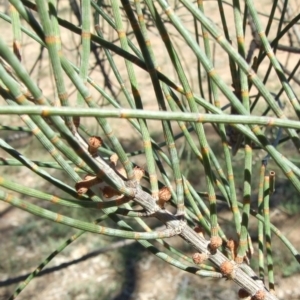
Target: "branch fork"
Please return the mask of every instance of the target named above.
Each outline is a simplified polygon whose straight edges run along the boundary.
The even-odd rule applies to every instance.
[[[165,224],[167,229],[161,233],[163,234],[167,233],[168,237],[178,235],[191,245],[200,253],[206,254],[208,258],[221,272],[225,278],[232,280],[252,296],[252,300],[276,300],[277,298],[274,294],[270,293],[265,287],[262,288],[261,283],[255,280],[256,276],[251,276],[243,270],[242,265],[228,259],[222,252],[217,249],[221,244],[219,238],[215,237],[209,241],[189,227],[184,221],[180,220],[174,215],[162,206],[158,205],[158,202],[148,193],[143,190],[140,185],[140,179],[128,180],[121,179],[119,175],[106,163],[99,156],[98,158],[101,163],[98,165],[102,173],[106,175],[104,178],[108,178],[108,177],[116,182],[121,182],[122,187],[120,191],[125,191],[127,196],[136,203],[142,206],[146,213],[155,217]]]

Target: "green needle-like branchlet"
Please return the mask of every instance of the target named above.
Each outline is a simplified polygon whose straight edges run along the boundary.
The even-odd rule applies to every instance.
[[[266,243],[267,261],[268,277],[269,285],[269,289],[272,291],[276,290],[275,289],[274,276],[274,269],[272,251],[271,231],[270,226],[270,207],[269,203],[270,199],[270,181],[269,176],[265,176],[264,181],[264,194],[263,203],[264,221],[265,219],[264,227],[265,239]]]
[[[262,281],[264,281],[264,275],[265,277],[264,270],[264,226],[263,222],[259,221],[258,224],[258,250],[259,276]],[[263,162],[260,168],[260,169],[259,185],[258,192],[258,204],[257,202],[258,209],[258,213],[263,216],[264,190],[264,183],[266,166]]]
[[[97,225],[87,222],[82,221],[65,216],[40,207],[36,205],[32,204],[14,197],[10,194],[0,191],[0,198],[1,200],[19,208],[26,211],[49,220],[79,229],[94,233],[117,237],[121,237],[127,239],[143,240],[154,239],[162,239],[168,237],[174,236],[176,233],[171,230],[167,229],[165,231],[157,232],[134,232],[117,229],[114,229]]]

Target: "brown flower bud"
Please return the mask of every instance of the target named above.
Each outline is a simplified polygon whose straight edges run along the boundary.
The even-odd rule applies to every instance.
[[[208,255],[204,253],[194,253],[192,257],[194,263],[197,264],[201,264],[206,260],[208,259]]]
[[[260,291],[257,291],[255,295],[251,297],[251,300],[264,300],[265,298],[265,292],[262,290],[258,290]]]
[[[97,150],[103,143],[102,139],[101,138],[96,136],[93,136],[89,138],[88,147],[88,151],[93,157],[97,155]]]
[[[233,263],[230,262],[230,261],[226,261],[222,263],[220,267],[220,270],[223,275],[227,277],[232,277],[232,272],[233,274],[234,267]]]
[[[165,186],[166,187],[163,187],[159,190],[158,197],[159,198],[157,203],[158,203],[159,206],[163,208],[166,202],[170,200],[171,198],[171,193],[169,188]]]
[[[159,191],[159,199],[165,202],[169,201],[171,198],[171,193],[169,188],[165,186],[166,187],[162,187]]]
[[[211,251],[216,251],[222,244],[222,239],[218,236],[215,236],[211,237],[209,246]]]

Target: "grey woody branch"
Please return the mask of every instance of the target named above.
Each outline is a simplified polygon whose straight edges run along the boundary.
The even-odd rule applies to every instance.
[[[244,264],[238,264],[232,260],[228,259],[223,253],[210,245],[212,241],[205,239],[203,235],[199,234],[187,225],[185,221],[179,219],[174,215],[162,206],[148,193],[143,190],[140,185],[139,180],[125,180],[100,157],[93,154],[93,156],[98,164],[101,173],[106,174],[101,178],[110,178],[109,183],[114,182],[118,183],[119,191],[126,191],[126,197],[130,196],[131,199],[142,207],[146,213],[146,215],[150,215],[156,218],[166,225],[168,231],[172,232],[172,235],[177,235],[184,239],[188,243],[198,252],[205,255],[206,258],[213,263],[216,268],[221,272],[224,278],[229,279],[233,281],[240,286],[242,291],[250,295],[252,300],[274,300],[278,299],[275,295],[268,291],[262,282],[255,274],[252,269]],[[86,143],[80,138],[82,147],[85,143],[85,149],[87,149]]]

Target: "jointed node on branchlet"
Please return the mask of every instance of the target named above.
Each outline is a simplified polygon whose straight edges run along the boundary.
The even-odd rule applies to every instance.
[[[248,255],[248,251],[244,256],[240,256],[236,255],[234,260],[236,260],[234,261],[238,264],[245,263],[248,265],[250,264],[250,261]]]
[[[165,203],[171,199],[171,192],[169,188],[165,186],[166,187],[163,187],[159,190],[158,197],[159,198],[157,202],[158,205],[162,208],[164,208]]]
[[[226,261],[222,263],[220,267],[220,270],[223,275],[229,279],[233,279],[234,277],[234,265],[233,263],[229,261]]]
[[[222,244],[222,239],[218,236],[215,236],[211,237],[210,241],[209,248],[211,251],[212,252],[214,253]]]
[[[226,128],[227,141],[230,147],[234,148],[235,153],[238,149],[238,145],[240,137],[240,132],[234,127],[230,125],[227,125]]]
[[[199,265],[200,264],[204,263],[208,258],[208,255],[204,253],[194,253],[192,257],[194,263]]]
[[[22,61],[21,50],[20,52],[21,48],[21,46],[19,42],[20,41],[13,41],[13,51],[16,56],[20,62]]]
[[[93,136],[89,138],[88,145],[88,151],[93,157],[97,155],[97,150],[103,143],[102,139],[100,139],[102,138],[97,136]]]

